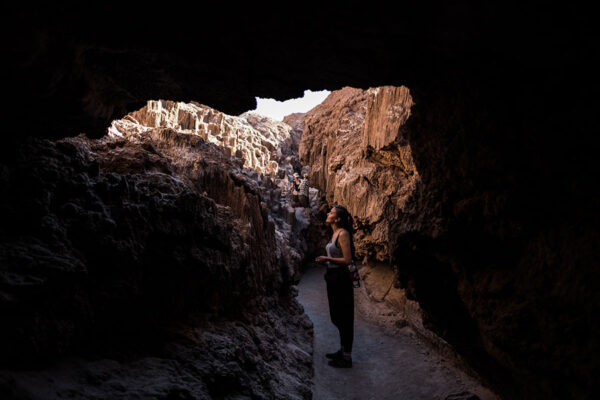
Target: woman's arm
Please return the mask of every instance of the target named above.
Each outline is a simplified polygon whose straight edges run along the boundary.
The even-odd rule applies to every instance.
[[[338,236],[338,242],[342,251],[344,257],[337,258],[321,256],[317,258],[317,262],[323,263],[327,261],[331,262],[336,264],[347,265],[351,264],[352,260],[351,252],[350,239],[349,233],[345,230],[342,230]]]

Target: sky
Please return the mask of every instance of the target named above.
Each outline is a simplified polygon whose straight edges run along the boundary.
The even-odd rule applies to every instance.
[[[303,113],[309,111],[317,105],[323,102],[330,93],[330,91],[324,90],[314,92],[310,90],[305,90],[302,98],[289,99],[284,101],[278,101],[271,98],[267,99],[256,97],[257,107],[255,110],[251,110],[251,112],[266,116],[279,121],[283,120],[283,117],[293,113]]]

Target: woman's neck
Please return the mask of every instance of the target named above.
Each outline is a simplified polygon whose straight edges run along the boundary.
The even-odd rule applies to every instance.
[[[337,224],[332,224],[331,226],[334,234],[340,229],[342,229],[341,227],[336,225]]]

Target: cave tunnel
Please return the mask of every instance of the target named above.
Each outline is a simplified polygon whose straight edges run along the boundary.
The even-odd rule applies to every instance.
[[[277,242],[255,187],[223,168],[215,150],[198,141],[186,143],[206,155],[202,164],[169,164],[154,156],[160,146],[141,143],[134,148],[119,141],[107,154],[128,155],[130,163],[110,167],[84,156],[84,138],[101,139],[110,123],[144,107],[150,98],[207,105],[232,116],[255,108],[255,97],[282,99],[300,97],[305,89],[335,91],[342,88],[410,87],[411,116],[398,132],[404,146],[409,146],[420,181],[410,199],[390,218],[387,267],[394,272],[394,285],[422,307],[424,325],[452,345],[503,399],[591,399],[598,362],[598,199],[598,169],[594,118],[597,95],[595,35],[591,13],[575,5],[552,6],[523,3],[517,7],[457,1],[440,5],[403,2],[395,13],[379,5],[305,5],[290,11],[258,5],[151,8],[130,5],[46,6],[28,8],[14,4],[7,5],[2,26],[4,94],[0,181],[2,224],[0,235],[2,323],[2,376],[0,393],[19,398],[6,371],[28,368],[69,354],[87,354],[90,342],[113,349],[102,340],[105,334],[117,339],[166,322],[161,316],[196,319],[211,335],[188,328],[166,330],[175,337],[198,340],[205,348],[227,349],[227,337],[242,337],[258,346],[261,338],[226,319],[262,326],[271,335],[279,335],[277,320],[302,325],[301,312],[293,303],[293,290],[271,272],[279,265],[261,243]],[[203,393],[222,399],[224,386],[236,393],[260,393],[269,376],[242,383],[222,364],[201,383]],[[199,182],[217,182],[220,190],[200,197],[166,176],[177,167],[198,175]],[[126,227],[104,216],[109,202],[134,215]],[[144,182],[123,178],[134,168],[153,168],[164,173]],[[168,352],[164,337],[151,337],[132,351]],[[246,215],[254,236],[228,222],[232,216]],[[243,368],[260,372],[260,361],[246,357]],[[185,398],[184,389],[173,387],[163,398]],[[157,136],[162,144],[179,140],[166,130]],[[109,363],[96,366],[110,375],[122,373]],[[80,203],[48,193],[77,193]],[[135,316],[120,311],[125,299],[131,303],[123,309],[147,311]],[[168,188],[161,200],[152,195],[154,188]],[[277,360],[277,350],[268,347],[262,355]],[[201,273],[188,267],[193,261],[204,265]],[[230,279],[238,273],[247,273],[245,282]],[[268,318],[254,311],[276,309]],[[240,205],[225,209],[218,201]],[[69,221],[68,232],[56,219]],[[116,335],[103,331],[123,327]],[[167,279],[164,274],[167,263],[172,269]],[[190,318],[189,309],[201,310]]]

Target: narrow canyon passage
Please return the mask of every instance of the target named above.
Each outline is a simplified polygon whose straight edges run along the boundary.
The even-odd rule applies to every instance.
[[[250,3],[163,4],[160,8],[104,2],[66,7],[53,3],[32,7],[24,2],[8,2],[3,11],[5,84],[0,174],[0,399],[298,400],[348,398],[473,400],[491,398],[476,382],[482,382],[502,400],[570,400],[597,399],[600,343],[600,206],[597,119],[597,23],[591,6],[568,2],[540,6],[539,2],[398,2],[397,7],[327,3],[288,8]],[[330,322],[322,271],[309,270],[302,280],[303,265],[321,255],[332,233],[324,218],[334,205],[344,206],[353,218],[355,259],[364,263],[363,288],[356,290],[356,346],[352,370],[330,369],[323,354],[337,347],[337,331]],[[259,99],[294,100],[308,91],[331,91],[324,101],[310,109],[292,109],[273,117],[258,112]]]
[[[402,400],[464,399],[471,398],[468,393],[476,395],[482,400],[493,400],[498,398],[469,376],[453,367],[431,348],[416,337],[408,327],[396,331],[393,336],[372,322],[374,314],[385,313],[386,310],[369,300],[363,285],[355,291],[355,336],[353,352],[353,369],[339,369],[329,366],[324,354],[339,348],[338,331],[330,321],[323,268],[313,266],[306,271],[300,282],[298,298],[314,325],[314,359],[313,400],[356,399],[367,400],[404,399]]]

